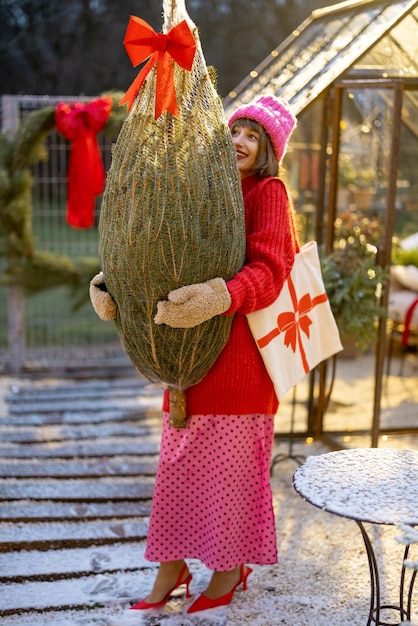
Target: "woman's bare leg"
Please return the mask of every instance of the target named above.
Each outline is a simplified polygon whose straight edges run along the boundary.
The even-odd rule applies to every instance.
[[[241,566],[240,566],[228,571],[214,571],[207,589],[204,591],[204,595],[210,599],[216,599],[232,591],[235,585],[239,582],[241,574]]]
[[[166,596],[169,591],[173,588],[177,581],[180,573],[185,563],[185,560],[174,560],[176,561],[163,562],[160,564],[153,588],[150,594],[144,599],[148,603],[154,603],[162,601]],[[184,579],[188,576],[185,572]]]

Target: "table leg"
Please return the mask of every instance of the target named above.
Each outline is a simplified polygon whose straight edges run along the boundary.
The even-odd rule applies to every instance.
[[[380,586],[378,568],[374,550],[369,537],[361,521],[356,520],[361,532],[365,544],[369,565],[371,585],[371,590],[369,614],[367,624],[369,626],[373,620],[377,625],[381,624],[380,619]]]
[[[272,477],[275,465],[285,460],[290,459],[294,461],[299,465],[301,465],[306,461],[306,457],[303,455],[295,455],[293,452],[295,420],[296,398],[296,392],[297,386],[295,385],[293,389],[292,409],[291,416],[288,450],[288,454],[280,453],[276,454],[273,458],[271,462],[270,469],[270,475]]]
[[[412,595],[416,577],[418,572],[414,570],[411,576],[408,592],[407,599],[407,606],[405,611],[404,606],[404,600],[405,596],[404,592],[405,586],[405,580],[406,568],[404,564],[405,561],[408,557],[410,546],[408,544],[405,548],[403,561],[402,566],[401,574],[400,597],[400,610],[402,619],[411,620]]]
[[[378,566],[376,556],[371,541],[363,524],[361,521],[356,520],[361,532],[366,549],[369,565],[371,584],[371,589],[369,613],[367,623],[368,626],[373,622],[378,626],[398,626],[405,621],[410,621],[411,617],[412,597],[417,571],[412,572],[408,590],[406,609],[405,608],[405,585],[406,569],[404,562],[408,555],[409,551],[409,545],[405,548],[401,571],[399,597],[400,602],[399,606],[391,605],[381,605],[380,584]],[[386,609],[398,612],[400,617],[401,622],[391,622],[381,621],[381,611]]]

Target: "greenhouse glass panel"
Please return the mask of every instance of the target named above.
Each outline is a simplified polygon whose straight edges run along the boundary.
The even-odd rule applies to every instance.
[[[337,202],[338,209],[349,210],[351,214],[363,212],[369,216],[382,216],[384,213],[390,163],[390,156],[392,129],[393,90],[365,89],[350,89],[345,92],[343,102],[343,113],[341,125],[339,172],[340,191],[345,188],[350,192],[344,199],[340,196]]]
[[[393,29],[389,35],[380,41],[356,64],[355,69],[362,68],[372,69],[382,77],[416,77],[418,73],[418,40],[417,36],[418,24],[418,14],[412,13],[403,20],[398,26]]]
[[[286,181],[291,192],[297,223],[299,237],[301,242],[305,243],[311,239],[315,239],[316,225],[316,208],[320,186],[320,167],[322,138],[323,104],[319,99],[311,105],[300,117],[296,128],[292,136],[292,141],[285,156],[281,175]]]
[[[399,2],[374,2],[364,3],[350,2],[343,8],[337,7],[315,11],[288,40],[274,51],[225,99],[225,107],[228,113],[229,108],[248,102],[262,92],[273,92],[291,103],[296,114],[303,110],[335,80],[351,67],[363,55],[410,12],[418,5],[416,1],[404,0]]]
[[[404,92],[402,112],[402,120],[398,174],[398,181],[395,228],[395,234],[401,239],[418,232],[418,171],[417,167],[418,157],[418,92]]]
[[[415,139],[418,139],[418,96],[417,92],[406,91],[404,94],[404,100],[403,115],[402,120],[404,124]],[[415,161],[418,162],[418,159]]]
[[[340,150],[338,163],[337,234],[349,223],[360,225],[365,229],[364,234],[370,238],[370,243],[380,246],[383,242],[384,227],[391,162],[391,140],[393,120],[393,89],[355,89],[351,88],[344,91],[340,139]],[[398,175],[395,206],[394,227],[395,238],[401,239],[418,231],[418,175],[416,165],[418,158],[418,93],[406,91],[403,98],[399,161],[397,169]]]

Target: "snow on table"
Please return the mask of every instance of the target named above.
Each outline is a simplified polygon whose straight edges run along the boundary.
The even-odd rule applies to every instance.
[[[319,508],[340,516],[360,521],[381,524],[399,524],[418,525],[418,451],[383,448],[379,448],[342,450],[308,457],[305,463],[295,471],[293,479],[294,487],[301,497]]]

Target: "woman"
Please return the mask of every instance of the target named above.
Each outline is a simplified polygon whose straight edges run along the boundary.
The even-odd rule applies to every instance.
[[[161,608],[168,601],[173,590],[186,583],[188,597],[191,575],[185,562],[186,558],[198,558],[214,572],[207,588],[189,607],[188,613],[229,604],[240,584],[245,589],[251,569],[245,563],[272,564],[277,562],[277,545],[269,473],[274,433],[274,416],[278,408],[278,399],[248,326],[246,314],[269,306],[277,297],[291,269],[298,246],[295,234],[292,211],[286,187],[278,177],[279,166],[296,121],[286,102],[271,96],[262,96],[253,103],[239,107],[228,120],[241,179],[246,219],[246,260],[240,271],[228,283],[218,277],[201,284],[185,286],[170,293],[167,300],[158,303],[155,323],[178,327],[192,327],[218,314],[234,316],[230,338],[214,365],[202,381],[186,391],[189,419],[186,429],[176,429],[168,425],[169,399],[166,393],[164,400],[164,421],[159,466],[156,479],[145,557],[149,560],[160,562],[160,567],[151,593],[131,609]]]

